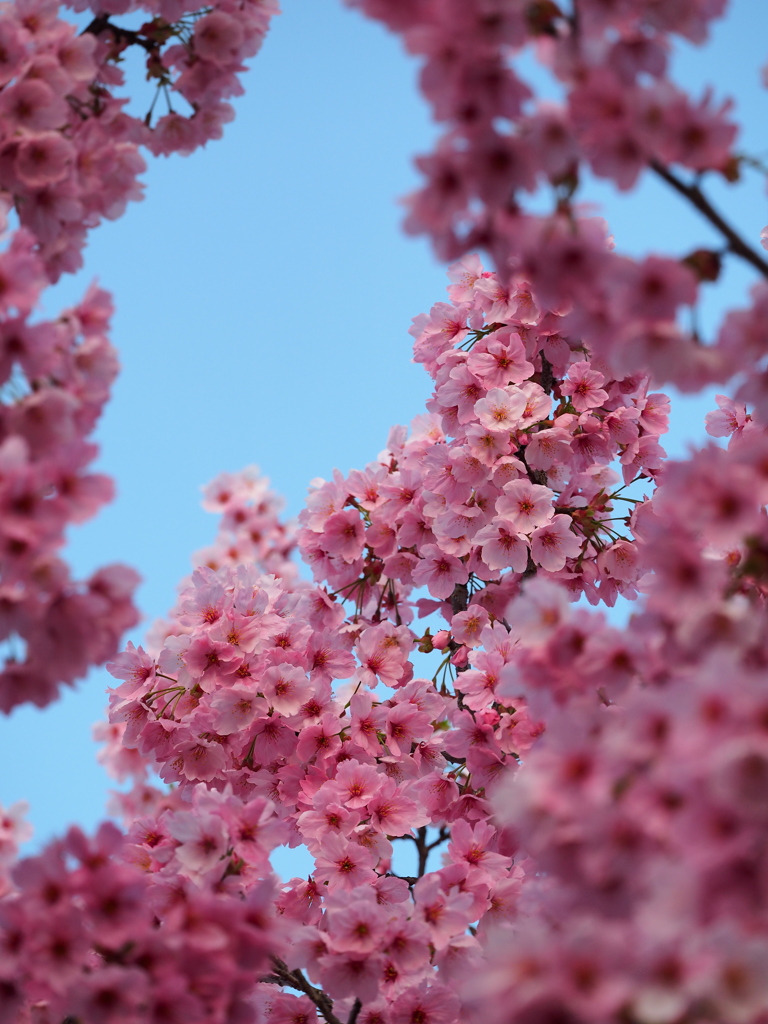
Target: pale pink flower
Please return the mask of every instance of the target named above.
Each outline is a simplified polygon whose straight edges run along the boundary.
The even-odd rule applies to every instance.
[[[626,582],[633,582],[637,578],[639,569],[637,545],[620,539],[601,552],[598,558],[598,565],[601,570],[613,578]]]
[[[567,430],[560,427],[556,427],[538,431],[533,434],[525,450],[526,462],[531,469],[549,470],[557,464],[568,464],[572,455],[570,444],[570,435]]]
[[[481,345],[475,346],[469,355],[467,362],[468,369],[481,381],[486,388],[503,388],[510,384],[520,385],[534,373],[534,367],[526,358],[525,348],[519,334],[508,328],[504,328],[494,333]]]
[[[365,530],[359,513],[353,509],[336,512],[329,516],[325,522],[322,535],[323,543],[329,554],[338,556],[348,563],[354,562],[362,552],[365,541]]]
[[[429,984],[425,981],[418,986],[409,988],[393,1002],[390,1014],[390,1024],[452,1024],[459,1019],[460,1003],[455,993],[440,983]]]
[[[266,715],[268,708],[266,701],[251,689],[238,685],[234,685],[217,691],[210,700],[210,707],[216,714],[214,718],[216,731],[220,735],[230,735],[245,729],[255,720],[258,715]]]
[[[746,412],[746,407],[743,403],[739,403],[725,395],[715,395],[719,411],[707,413],[705,419],[707,433],[715,437],[724,437],[741,432],[746,424],[751,419]]]
[[[490,525],[484,528],[475,535],[473,542],[481,547],[482,560],[492,572],[510,567],[516,574],[524,572],[528,564],[528,538],[518,532],[511,522],[501,517],[496,517]]]
[[[474,647],[478,646],[481,642],[480,635],[482,630],[490,621],[487,611],[478,604],[470,604],[466,611],[460,612],[451,619],[451,632],[455,640],[459,643]]]
[[[421,559],[419,563],[413,570],[413,579],[417,586],[426,585],[431,595],[440,598],[448,598],[457,583],[466,583],[468,576],[468,571],[465,565],[457,558],[443,552],[435,545],[426,545],[421,551]]]
[[[486,396],[475,403],[474,412],[482,425],[493,432],[500,433],[508,433],[515,430],[519,425],[526,406],[526,397],[519,388],[514,386],[502,388],[493,388]]]
[[[215,10],[196,21],[192,40],[195,52],[199,57],[217,64],[229,64],[237,60],[244,37],[242,25],[237,19],[221,11]]]
[[[551,636],[570,615],[570,607],[567,592],[564,588],[549,580],[538,578],[534,578],[527,581],[521,594],[512,601],[507,610],[507,617],[519,639],[519,643],[526,646],[546,643]],[[505,691],[504,696],[514,695]]]
[[[530,381],[521,385],[520,390],[525,400],[519,423],[519,429],[525,429],[547,418],[552,408],[552,398],[543,389],[540,385]]]
[[[535,529],[548,523],[554,516],[553,498],[555,493],[548,487],[532,483],[526,479],[519,479],[511,482],[504,487],[503,493],[496,502],[496,511],[499,518],[508,522],[520,533],[529,534]]]
[[[222,860],[228,845],[228,837],[224,822],[218,815],[206,814],[198,809],[188,812],[175,812],[167,821],[168,832],[181,844],[176,848],[175,855],[185,870],[195,875],[203,874],[218,864]]]
[[[366,955],[376,950],[381,942],[388,915],[381,908],[372,896],[371,890],[363,890],[351,898],[345,896],[337,901],[331,897],[326,901],[328,928],[332,951],[348,952],[360,955]]]

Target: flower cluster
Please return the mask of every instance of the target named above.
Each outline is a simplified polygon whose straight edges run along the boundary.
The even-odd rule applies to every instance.
[[[129,199],[141,198],[136,176],[145,168],[137,146],[144,144],[156,153],[187,152],[219,134],[231,111],[222,98],[238,92],[243,59],[255,53],[277,8],[270,0],[220,4],[200,11],[175,2],[151,6],[152,20],[136,31],[119,28],[109,18],[135,9],[126,2],[101,10],[80,35],[49,0],[32,0],[0,6],[0,219],[5,232],[6,215],[14,208],[21,225],[0,257],[0,638],[6,645],[4,666],[0,672],[0,710],[6,712],[26,700],[42,706],[54,699],[61,683],[71,683],[114,654],[125,630],[138,621],[131,599],[137,574],[122,566],[104,567],[83,583],[72,582],[67,565],[58,557],[67,524],[85,520],[113,495],[110,479],[87,471],[97,448],[86,440],[100,414],[117,371],[116,355],[105,337],[112,305],[106,293],[93,288],[80,305],[53,322],[32,324],[27,321],[46,284],[79,267],[87,230],[104,218],[119,217]],[[121,55],[130,44],[145,50],[149,75],[166,95],[176,92],[190,108],[190,117],[169,113],[154,124],[128,116],[113,91],[122,84]],[[252,547],[246,555],[257,555],[256,533],[267,511],[256,506],[249,512]],[[285,559],[291,547],[287,534],[284,546],[268,545],[276,569],[291,571]]]
[[[58,5],[47,0],[35,0],[22,4],[3,4],[0,10],[0,203],[16,208],[21,223],[33,234],[51,280],[79,268],[87,231],[101,220],[119,217],[129,201],[142,198],[138,176],[146,168],[138,146],[145,145],[153,154],[187,153],[221,135],[223,125],[234,116],[224,99],[242,91],[238,76],[245,68],[242,61],[256,53],[277,8],[270,0],[224,0],[202,10],[176,1],[142,5],[151,19],[138,30],[122,29],[109,19],[138,7],[128,3],[95,4],[96,16],[82,34],[58,13]],[[148,76],[166,98],[168,112],[152,123],[152,110],[144,120],[125,113],[126,100],[115,93],[125,80],[119,62],[127,46],[138,45],[146,54]],[[172,97],[179,96],[185,113],[174,111]],[[88,5],[73,3],[74,10],[82,10]]]
[[[371,617],[379,612],[400,623],[413,617],[407,600],[414,588],[425,587],[450,620],[453,612],[466,612],[467,597],[499,619],[523,576],[536,572],[564,582],[574,594],[614,604],[618,594],[632,595],[642,570],[629,531],[630,513],[620,514],[622,501],[632,507],[638,499],[625,497],[626,487],[640,478],[653,479],[665,454],[657,439],[667,428],[668,398],[649,392],[649,378],[636,374],[613,379],[566,329],[565,317],[538,312],[525,280],[507,287],[473,255],[449,269],[451,303],[439,303],[414,321],[415,360],[424,364],[436,384],[427,415],[416,420],[410,437],[395,429],[377,463],[316,487],[301,517],[300,551],[318,579],[327,580],[334,591],[356,599],[358,610]],[[624,480],[610,465],[617,462]]]
[[[522,692],[546,722],[546,733],[527,758],[524,771],[495,794],[496,809],[547,881],[531,903],[531,916],[492,938],[483,990],[468,986],[478,1021],[557,1019],[654,1022],[763,1019],[768,998],[765,863],[768,834],[768,686],[765,620],[768,476],[768,435],[732,400],[719,396],[720,410],[708,416],[708,429],[717,436],[731,435],[728,451],[713,446],[667,468],[639,532],[655,572],[645,608],[634,617],[629,630],[614,634],[609,665],[599,656],[606,648],[605,629],[591,614],[572,612],[546,581],[533,581],[508,611],[513,630],[525,623],[514,673],[499,688],[501,694]]]
[[[82,583],[75,582],[59,555],[67,525],[89,519],[113,494],[109,478],[88,471],[98,449],[87,440],[100,414],[117,371],[116,355],[106,336],[112,309],[108,294],[93,287],[78,306],[62,314],[58,320],[30,323],[28,319],[46,282],[44,267],[33,251],[34,239],[20,230],[0,258],[0,631],[7,652],[0,675],[0,709],[5,712],[28,700],[41,707],[56,698],[60,683],[70,684],[115,653],[125,631],[139,620],[131,598],[139,577],[124,565],[103,567]]]
[[[738,371],[755,380],[741,395],[746,401],[765,401],[763,309],[730,318],[705,346],[696,329],[684,329],[677,312],[697,300],[697,284],[718,279],[723,252],[700,248],[678,259],[654,255],[635,260],[608,250],[602,228],[581,210],[576,195],[584,168],[626,190],[633,188],[642,172],[649,169],[698,210],[724,239],[724,251],[744,259],[766,278],[768,265],[761,251],[743,240],[712,205],[701,184],[705,172],[732,183],[750,162],[735,152],[736,127],[729,117],[731,103],[714,101],[710,91],[694,99],[672,82],[667,71],[674,37],[697,43],[705,41],[710,22],[724,12],[724,0],[690,0],[669,4],[585,0],[569,9],[554,2],[527,4],[493,0],[437,0],[406,5],[396,0],[348,0],[401,35],[408,50],[422,58],[421,90],[446,130],[431,153],[416,160],[427,184],[408,199],[407,231],[429,234],[440,256],[450,261],[479,248],[491,253],[504,286],[515,273],[525,276],[541,309],[562,313],[566,332],[581,339],[615,376],[652,372],[657,382],[672,381],[686,391],[729,379]],[[515,69],[515,58],[530,46],[551,74],[561,101],[540,101]],[[552,194],[551,212],[541,212],[541,192]],[[765,306],[765,290],[761,285],[755,307]]]
[[[163,886],[121,860],[123,837],[116,827],[105,823],[92,839],[73,827],[64,839],[49,845],[41,855],[21,861],[13,871],[15,892],[0,904],[0,1020],[56,1024],[64,1019],[105,1024],[115,1021],[196,1021],[227,1022],[251,1019],[252,977],[269,964],[269,955],[281,948],[270,910],[271,887],[266,884],[242,900],[217,898],[191,888]]]
[[[221,540],[202,556],[168,621],[156,626],[154,653],[130,647],[107,666],[121,682],[112,693],[105,760],[117,777],[134,777],[134,788],[117,799],[128,830],[128,858],[155,878],[216,892],[225,879],[249,892],[269,871],[269,856],[278,845],[305,846],[314,859],[312,874],[284,885],[276,904],[286,927],[286,952],[256,991],[271,1022],[321,1007],[315,984],[338,1013],[360,1005],[363,1020],[408,1020],[439,1005],[446,1024],[459,1019],[461,971],[482,956],[482,941],[494,922],[514,919],[525,872],[497,828],[489,800],[533,746],[543,727],[516,683],[521,632],[505,621],[506,605],[532,572],[612,604],[620,592],[632,593],[640,571],[635,542],[614,532],[614,504],[637,475],[652,479],[664,454],[656,439],[666,428],[667,399],[648,393],[647,378],[608,379],[559,329],[559,318],[539,314],[523,281],[510,293],[473,258],[451,268],[451,300],[415,322],[415,353],[436,381],[429,414],[416,421],[411,437],[397,427],[377,464],[313,488],[300,519],[299,546],[318,583],[300,581],[285,560],[291,543],[266,484],[251,473],[221,476],[206,489],[205,507],[223,513]],[[591,647],[604,672],[620,673],[624,651],[606,628]],[[415,613],[441,611],[449,628],[419,637],[410,629]],[[415,646],[443,658],[432,681],[414,676]],[[396,844],[415,845],[416,872],[404,873]],[[167,796],[148,783],[148,768],[175,787]],[[446,844],[442,867],[430,867],[430,853]],[[274,996],[277,984],[306,994]]]
[[[290,558],[295,546],[295,529],[293,524],[284,524],[279,517],[285,503],[270,489],[268,478],[260,476],[258,467],[252,465],[238,473],[222,473],[204,489],[203,509],[222,515],[219,532],[214,544],[195,553],[192,558],[195,565],[205,565],[212,569],[228,566],[233,567],[244,564],[257,566],[261,572],[279,577],[286,585],[295,582],[298,576],[296,563]]]

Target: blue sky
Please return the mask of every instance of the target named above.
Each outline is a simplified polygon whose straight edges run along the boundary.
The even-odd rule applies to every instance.
[[[200,487],[219,472],[257,463],[287,500],[289,515],[299,512],[310,479],[366,464],[382,449],[391,423],[407,422],[422,409],[429,381],[410,361],[409,321],[444,296],[445,276],[424,242],[403,236],[397,199],[418,184],[410,157],[427,149],[436,132],[415,88],[416,64],[402,54],[398,40],[334,0],[288,0],[245,80],[246,95],[235,102],[237,116],[222,140],[188,158],[151,161],[145,200],[92,233],[84,271],[51,290],[45,309],[51,313],[77,300],[94,276],[113,293],[117,306],[113,335],[124,368],[98,433],[102,451],[99,467],[117,480],[118,499],[94,520],[72,534],[67,556],[81,575],[106,562],[123,561],[136,567],[145,579],[138,598],[146,620],[134,639],[173,603],[176,584],[189,570],[189,553],[211,541],[216,521],[199,509]],[[90,729],[105,704],[106,673],[95,671],[86,683],[44,712],[22,707],[0,723],[0,803],[28,798],[38,842],[75,821],[90,828],[102,816],[110,782],[96,763]],[[744,149],[766,156],[766,92],[759,87],[759,68],[768,58],[768,5],[739,0],[704,52],[687,46],[676,64],[679,80],[695,90],[711,82],[719,95],[735,95],[745,128]],[[600,203],[623,251],[683,253],[718,240],[698,217],[649,177],[637,192],[621,197],[601,183],[589,183],[584,196]],[[755,243],[768,219],[763,183],[755,174],[738,190],[715,186],[711,194]],[[681,402],[668,450],[680,455],[690,440],[703,437],[701,420],[712,399]],[[742,300],[753,277],[734,264],[705,306],[704,325],[712,324],[719,310]]]

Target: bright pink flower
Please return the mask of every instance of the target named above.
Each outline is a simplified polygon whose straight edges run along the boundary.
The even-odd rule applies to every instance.
[[[400,836],[408,834],[411,829],[420,827],[426,823],[426,816],[420,812],[416,803],[405,796],[395,780],[390,778],[383,778],[376,795],[368,804],[372,824],[378,830],[389,836]]]
[[[315,879],[322,883],[327,881],[329,891],[352,891],[357,887],[371,884],[376,876],[372,869],[375,860],[371,853],[363,847],[334,834],[327,834],[321,841],[319,853],[316,858]]]
[[[571,365],[568,370],[568,378],[560,386],[561,393],[570,396],[573,407],[580,413],[602,405],[608,400],[608,394],[600,387],[605,381],[604,375],[592,369],[590,363],[585,360]]]
[[[337,555],[347,562],[354,562],[362,552],[365,541],[365,531],[362,521],[358,512],[354,510],[343,510],[335,513],[328,517],[325,523],[322,536],[325,547],[331,555]]]
[[[468,578],[468,572],[465,566],[457,557],[443,553],[436,545],[427,545],[421,551],[421,560],[413,571],[413,579],[417,586],[426,585],[429,591],[434,597],[443,598],[449,597],[457,583],[465,583]]]
[[[365,807],[378,790],[382,780],[378,771],[372,765],[362,764],[353,759],[341,763],[332,784],[341,804],[352,809]]]

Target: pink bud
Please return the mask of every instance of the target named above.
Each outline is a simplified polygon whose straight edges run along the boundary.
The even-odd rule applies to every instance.
[[[448,643],[450,638],[450,633],[446,630],[439,630],[432,638],[432,643],[433,647],[439,650],[444,650]]]
[[[458,668],[464,668],[468,663],[469,650],[466,646],[462,646],[451,658],[451,664]]]

